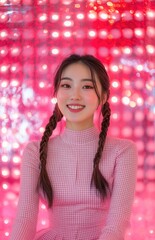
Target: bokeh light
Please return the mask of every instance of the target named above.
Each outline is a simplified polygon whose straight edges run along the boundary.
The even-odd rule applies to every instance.
[[[136,142],[139,155],[137,173],[136,193],[131,220],[132,224],[127,233],[126,240],[150,240],[155,239],[155,152],[155,0],[113,0],[109,1],[81,0],[74,1],[70,0],[0,0],[0,118],[0,159],[0,187],[1,199],[0,210],[1,214],[0,231],[0,239],[8,240],[18,201],[20,173],[20,167],[22,159],[22,153],[26,143],[31,140],[38,140],[42,135],[44,128],[56,102],[56,98],[52,98],[52,82],[56,68],[63,58],[74,52],[80,54],[93,54],[104,63],[111,80],[111,95],[109,100],[112,110],[111,122],[109,133],[115,137],[128,138]],[[38,229],[48,226],[46,206],[40,202],[40,208],[38,224]]]

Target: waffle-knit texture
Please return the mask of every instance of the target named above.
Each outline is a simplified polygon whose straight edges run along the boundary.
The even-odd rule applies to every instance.
[[[75,131],[65,128],[64,132],[58,136],[50,139],[48,147],[48,151],[47,168],[49,177],[51,181],[54,192],[54,202],[53,206],[49,211],[49,215],[50,227],[37,233],[36,232],[39,199],[39,195],[36,190],[39,173],[39,142],[30,142],[26,147],[23,154],[21,173],[21,182],[19,200],[17,212],[10,240],[102,240],[124,240],[125,231],[129,224],[135,188],[136,178],[137,154],[136,146],[132,141],[119,139],[120,138],[107,137],[100,165],[100,170],[109,183],[112,194],[104,202],[94,187],[90,185],[93,168],[93,160],[97,149],[99,133],[96,128],[93,127],[82,131]]]

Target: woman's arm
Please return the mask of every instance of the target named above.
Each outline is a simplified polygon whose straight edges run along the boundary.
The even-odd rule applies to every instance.
[[[136,180],[137,160],[137,150],[135,144],[132,142],[127,140],[123,140],[118,149],[115,163],[114,176],[114,182],[112,192],[110,207],[106,224],[99,239],[100,240],[124,240],[125,232],[129,224],[131,211],[134,197]]]
[[[17,213],[13,227],[11,235],[10,240],[30,240],[34,237],[36,230],[37,219],[38,213],[39,197],[37,192],[36,189],[39,173],[38,162],[39,162],[38,157],[38,150],[37,143],[32,142],[28,144],[24,151],[21,166],[21,174],[20,191],[18,205],[17,209]]]

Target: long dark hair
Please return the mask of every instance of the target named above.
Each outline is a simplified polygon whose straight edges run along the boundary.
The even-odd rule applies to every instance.
[[[103,199],[107,197],[109,189],[109,185],[107,181],[101,173],[99,167],[99,165],[103,150],[110,121],[110,113],[111,115],[110,107],[108,101],[109,96],[110,92],[110,83],[108,75],[105,68],[100,60],[91,55],[85,55],[81,56],[76,54],[72,54],[67,58],[63,60],[56,73],[54,80],[54,94],[56,94],[58,90],[61,79],[62,72],[65,68],[70,65],[77,62],[81,62],[89,67],[94,86],[99,102],[102,102],[102,96],[99,95],[95,79],[95,74],[99,80],[102,87],[102,94],[107,94],[107,100],[101,107],[101,111],[103,119],[101,125],[101,130],[99,136],[98,147],[96,153],[94,157],[94,165],[91,182],[90,184],[93,185],[93,183]],[[48,141],[53,132],[56,127],[58,122],[60,122],[63,116],[59,109],[57,103],[52,115],[49,120],[49,123],[46,125],[45,130],[40,143],[40,174],[38,182],[38,189],[41,188],[46,198],[47,198],[49,207],[51,207],[53,202],[53,194],[52,183],[51,183],[46,169],[46,165],[48,145]]]

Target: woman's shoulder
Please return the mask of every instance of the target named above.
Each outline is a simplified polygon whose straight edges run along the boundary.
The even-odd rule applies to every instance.
[[[31,140],[33,141],[29,141],[29,142],[25,144],[23,152],[23,155],[28,155],[26,154],[33,155],[31,154],[35,155],[38,155],[39,153],[40,141]]]
[[[107,159],[113,159],[117,162],[123,163],[123,165],[126,161],[128,164],[128,162],[132,165],[136,166],[138,157],[138,153],[136,144],[133,140],[121,138],[114,137],[108,136],[106,141],[105,148],[105,153],[107,157]]]
[[[133,140],[129,139],[121,138],[117,137],[107,136],[106,143],[106,147],[109,148],[113,149],[114,151],[114,149],[118,151],[129,148],[131,149],[135,149],[136,151],[137,147],[136,144]]]

